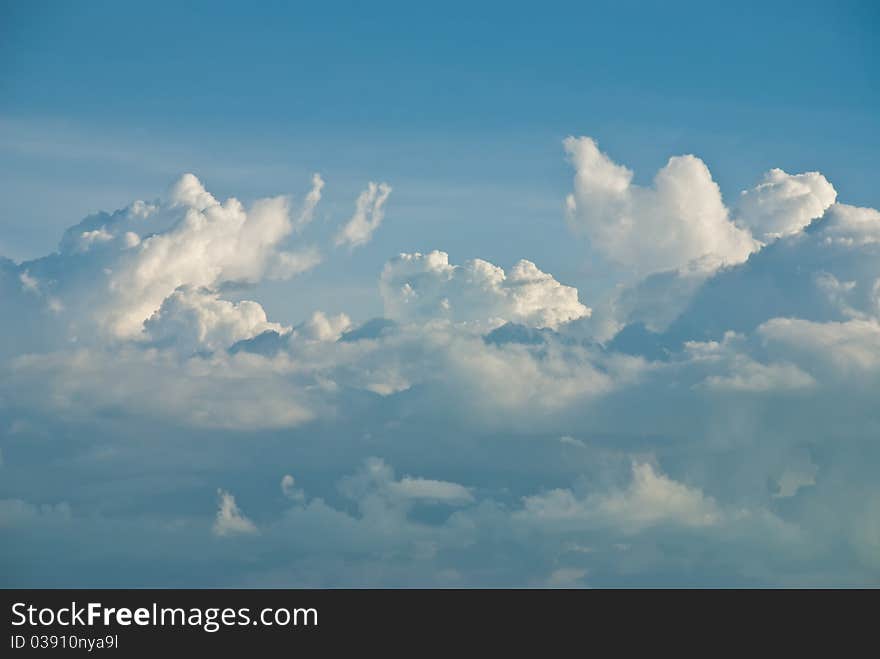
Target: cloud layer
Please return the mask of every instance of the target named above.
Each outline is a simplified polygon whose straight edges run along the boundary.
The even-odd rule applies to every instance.
[[[589,244],[584,257],[608,260],[622,275],[594,300],[583,299],[575,284],[526,259],[497,265],[482,259],[458,260],[439,250],[377,256],[375,288],[385,313],[372,319],[319,308],[286,323],[271,317],[245,286],[294,276],[327,259],[350,258],[307,237],[325,182],[317,175],[301,202],[283,196],[253,202],[219,201],[191,174],[174,183],[166,199],[90,216],[65,233],[56,253],[25,263],[0,260],[0,291],[5,308],[0,373],[0,528],[13,539],[0,550],[7,585],[867,585],[880,580],[880,489],[877,485],[880,365],[880,212],[837,202],[835,188],[820,174],[772,170],[728,208],[705,163],[693,156],[672,157],[648,187],[635,185],[632,171],[611,161],[590,138],[571,138],[564,144],[576,172],[567,219]],[[381,226],[390,186],[370,184],[329,241],[337,246],[362,247]]]

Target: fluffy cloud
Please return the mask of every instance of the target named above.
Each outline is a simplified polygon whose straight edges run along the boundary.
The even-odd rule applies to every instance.
[[[880,211],[872,208],[857,207],[844,204],[836,204],[829,210],[826,220],[823,224],[821,233],[826,243],[835,243],[847,246],[866,246],[880,243]]]
[[[323,181],[318,175],[296,218],[292,218],[292,200],[285,196],[259,200],[247,208],[234,197],[219,202],[193,174],[186,174],[171,187],[167,200],[152,202],[136,201],[123,210],[90,216],[64,234],[57,253],[11,267],[21,290],[14,293],[29,310],[28,325],[38,325],[45,310],[55,315],[54,321],[31,340],[52,343],[144,339],[144,323],[158,313],[164,339],[168,316],[188,308],[194,320],[212,325],[216,316],[232,337],[241,332],[241,323],[257,322],[261,312],[251,303],[230,306],[213,295],[229,283],[256,283],[264,279],[285,279],[316,266],[322,260],[316,246],[291,244],[295,230],[308,223],[320,198]],[[199,294],[178,289],[208,292],[197,299]],[[205,336],[211,336],[211,327],[204,327]]]
[[[561,284],[530,261],[521,260],[507,273],[501,268],[481,259],[474,259],[460,266],[451,264],[446,252],[434,251],[429,253],[402,254],[385,265],[381,279],[381,290],[387,316],[396,320],[411,321],[446,318],[455,322],[488,321],[498,324],[513,322],[539,328],[555,328],[563,323],[590,315],[590,309],[579,302],[577,289]]]
[[[350,318],[344,313],[329,316],[321,311],[316,311],[301,325],[297,327],[296,334],[305,338],[318,341],[337,341],[347,330],[351,329],[352,324]]]
[[[192,353],[201,350],[213,351],[231,346],[235,342],[248,339],[267,331],[282,333],[290,330],[277,323],[268,322],[265,312],[260,304],[249,300],[233,303],[219,298],[218,294],[203,290],[180,288],[166,298],[159,309],[143,324],[150,339],[160,345],[174,345],[185,352]]]
[[[674,157],[656,174],[651,188],[632,184],[633,171],[615,163],[599,149],[595,141],[588,137],[574,138],[565,139],[565,148],[575,169],[574,192],[566,199],[571,226],[584,232],[594,247],[608,258],[641,274],[676,269],[695,261],[703,262],[705,268],[713,269],[723,264],[743,262],[758,246],[757,241],[745,230],[739,228],[731,220],[718,187],[705,164],[693,155]]]
[[[168,231],[144,237],[135,247],[131,257],[122,259],[109,275],[109,291],[116,296],[116,304],[107,313],[107,322],[118,336],[132,336],[141,332],[143,324],[179,286],[215,288],[226,282],[257,282],[264,278],[287,278],[314,266],[320,259],[314,251],[296,252],[283,249],[282,243],[293,231],[289,198],[282,197],[260,200],[247,210],[233,197],[221,203],[208,193],[195,176],[187,174],[171,188],[170,209],[179,209],[182,216]]]
[[[320,176],[300,205],[280,196],[245,207],[234,200],[218,201],[193,177],[181,178],[165,201],[136,203],[113,214],[95,214],[66,233],[57,254],[19,264],[0,259],[0,290],[6,313],[0,355],[0,524],[22,541],[0,546],[5,584],[129,585],[133,572],[155,585],[660,585],[874,584],[878,582],[877,391],[880,373],[880,213],[835,202],[833,187],[818,173],[790,175],[775,169],[728,212],[705,166],[693,157],[673,159],[647,188],[632,185],[632,174],[583,140],[568,143],[578,170],[571,219],[588,233],[596,251],[621,265],[621,278],[593,317],[576,290],[524,259],[506,271],[479,258],[456,266],[443,251],[400,255],[377,274],[383,319],[310,310],[284,324],[270,320],[259,302],[261,289],[231,286],[290,275],[314,261],[318,250],[301,241],[323,192]],[[385,192],[377,185],[359,201],[355,235],[367,238],[380,221]],[[247,516],[225,489],[211,509],[218,482],[246,495]],[[45,556],[47,569],[34,576],[33,555]]]
[[[791,176],[779,168],[769,171],[755,188],[742,192],[737,211],[738,222],[750,230],[755,237],[766,243],[781,237],[798,233],[813,220],[822,216],[825,210],[833,204],[836,198],[836,191],[826,178],[816,171]]]
[[[836,203],[836,190],[818,171],[792,175],[772,168],[754,188],[742,192],[736,207],[729,211],[705,163],[693,156],[673,157],[656,175],[651,188],[632,184],[633,171],[613,162],[591,138],[568,138],[564,144],[576,172],[573,192],[567,199],[569,224],[577,231],[587,235],[594,252],[619,265],[623,284],[609,293],[607,299],[597,301],[597,313],[592,323],[594,335],[605,341],[628,323],[641,322],[654,331],[662,331],[685,310],[693,295],[715,274],[740,263],[780,238],[802,235],[804,229],[827,213],[823,223],[827,232],[832,224],[852,226],[872,224],[854,219],[858,214]]]

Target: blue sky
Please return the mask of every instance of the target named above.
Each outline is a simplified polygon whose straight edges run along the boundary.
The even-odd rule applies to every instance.
[[[712,3],[451,3],[435,9],[404,3],[323,3],[319,6],[267,2],[257,11],[237,3],[175,4],[89,3],[81,7],[50,3],[6,3],[2,42],[0,190],[7,201],[0,252],[13,258],[34,257],[54,248],[60,231],[90,212],[123,206],[133,198],[155,198],[183,171],[194,171],[220,194],[250,199],[289,190],[315,170],[331,177],[334,189],[353,193],[363,172],[399,184],[387,231],[362,273],[371,273],[390,253],[443,246],[460,258],[482,257],[508,264],[528,250],[569,277],[583,277],[578,251],[559,252],[566,239],[557,218],[568,181],[558,143],[568,135],[590,134],[646,180],[673,153],[695,153],[708,162],[726,197],[755,184],[756,174],[775,166],[791,171],[822,169],[854,204],[877,205],[876,178],[871,170],[878,148],[877,48],[871,37],[878,11],[872,3],[760,3],[735,7]],[[517,227],[501,242],[490,227],[503,224]]]
[[[258,12],[238,3],[85,3],[34,3],[4,3],[2,91],[4,121],[24,122],[30,130],[4,125],[4,194],[21,214],[28,206],[13,189],[38,190],[40,184],[69,186],[76,211],[96,209],[118,189],[119,205],[133,188],[141,196],[157,195],[182,168],[198,165],[205,179],[218,171],[259,166],[265,188],[252,181],[236,195],[268,194],[299,169],[316,169],[348,178],[368,167],[375,177],[402,176],[440,189],[470,183],[519,191],[527,180],[531,193],[555,202],[564,184],[557,142],[569,134],[592,134],[637,171],[654,171],[670,153],[697,153],[711,164],[725,191],[738,192],[769,166],[801,170],[821,167],[840,180],[854,203],[876,203],[874,177],[865,172],[877,147],[877,45],[872,37],[878,14],[874,3],[636,3],[449,3],[435,9],[403,3],[262,4]],[[20,257],[41,254],[55,239],[41,230],[42,217],[30,216],[12,228],[18,234],[6,248]],[[62,228],[73,221],[58,208],[45,208],[46,220]],[[448,210],[459,214],[485,211],[463,202]],[[26,147],[34,132],[50,144]]]
[[[880,496],[875,484],[880,297],[877,156],[880,152],[879,11],[873,2],[307,3],[1,3],[0,13],[0,258],[0,291],[7,306],[0,357],[0,529],[16,536],[1,558],[20,584],[201,585],[257,584],[394,585],[877,584]],[[81,554],[62,562],[50,547],[75,542]],[[147,540],[164,548],[162,561],[138,552]],[[57,566],[40,577],[32,555]],[[102,550],[98,538],[126,537]]]

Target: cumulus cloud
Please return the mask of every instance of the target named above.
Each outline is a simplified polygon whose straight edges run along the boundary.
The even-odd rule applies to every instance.
[[[252,521],[245,516],[239,508],[233,495],[219,488],[218,492],[219,504],[212,530],[215,535],[222,536],[245,534],[253,534],[257,532],[257,528]]]
[[[306,321],[296,328],[297,335],[311,340],[320,341],[336,341],[347,331],[352,327],[351,319],[346,314],[342,313],[334,315],[328,315],[320,311],[315,311]]]
[[[248,210],[234,197],[221,203],[212,196],[195,176],[187,174],[171,189],[170,207],[181,209],[182,218],[167,231],[147,236],[135,247],[131,257],[123,259],[110,274],[109,289],[117,298],[116,304],[107,313],[107,319],[115,334],[123,336],[137,335],[141,330],[143,322],[157,310],[165,299],[181,286],[214,288],[226,282],[256,282],[266,277],[286,278],[314,265],[317,258],[282,249],[282,245],[293,229],[290,213],[290,201],[286,196],[259,200]]]
[[[875,320],[856,320],[820,323],[792,318],[776,318],[763,323],[757,330],[760,337],[778,352],[791,355],[811,370],[828,368],[836,373],[854,375],[880,375],[880,324]]]
[[[570,524],[607,524],[619,526],[630,532],[665,523],[696,527],[716,525],[722,517],[715,501],[696,489],[675,481],[656,471],[650,463],[633,463],[631,483],[626,489],[607,493],[592,494],[582,498],[567,489],[558,489],[525,498],[520,515],[531,520]]]
[[[555,328],[563,323],[590,315],[590,309],[579,302],[577,289],[561,284],[530,261],[521,260],[507,273],[501,268],[481,259],[474,259],[462,265],[450,265],[448,254],[439,250],[428,253],[402,254],[386,264],[381,277],[381,290],[387,316],[396,320],[417,321],[428,319],[448,319],[455,322],[484,321],[521,323],[533,327]]]
[[[337,246],[359,247],[369,242],[373,234],[379,227],[384,217],[384,206],[393,189],[386,183],[377,184],[370,182],[367,189],[363,191],[357,199],[355,212],[349,221],[338,233],[335,240]]]
[[[808,172],[791,176],[781,169],[775,168],[766,173],[763,180],[754,188],[741,193],[737,210],[737,221],[752,232],[755,237],[766,243],[781,237],[798,233],[813,220],[822,216],[825,210],[834,203],[837,193],[829,181],[818,172]]]
[[[146,335],[159,345],[172,345],[188,353],[204,350],[211,351],[226,348],[238,341],[245,340],[267,331],[283,333],[291,329],[268,321],[264,310],[258,302],[246,300],[236,303],[221,299],[218,294],[202,289],[180,288],[165,299],[160,308],[145,322]]]
[[[565,139],[564,145],[575,171],[574,192],[566,198],[570,224],[577,230],[584,232],[594,247],[604,256],[641,274],[677,269],[695,261],[701,262],[706,269],[714,269],[720,265],[743,262],[759,245],[750,234],[733,223],[723,202],[720,190],[703,161],[692,155],[674,157],[656,174],[651,188],[633,184],[633,171],[614,162],[598,148],[597,142],[588,137]]]
[[[735,207],[729,211],[706,165],[693,155],[674,157],[656,174],[652,186],[646,188],[632,183],[633,172],[602,153],[593,139],[569,137],[564,144],[576,172],[573,192],[567,199],[569,225],[588,238],[594,253],[619,265],[621,284],[598,301],[591,331],[601,340],[607,340],[628,323],[643,323],[653,331],[664,331],[687,307],[695,293],[715,275],[741,263],[780,238],[802,236],[807,226],[821,218],[825,233],[836,223],[839,227],[872,224],[853,220],[859,213],[835,203],[837,191],[819,171],[791,175],[778,168],[770,170],[754,188],[742,192]]]
[[[569,219],[588,234],[596,252],[622,268],[607,300],[585,306],[576,290],[525,259],[506,270],[478,258],[456,266],[443,251],[402,254],[376,273],[384,318],[304,310],[282,324],[266,317],[258,287],[232,287],[290,275],[318,261],[318,249],[301,241],[324,190],[319,176],[301,204],[282,196],[249,205],[215,199],[195,177],[182,177],[165,199],[91,216],[64,234],[57,254],[20,264],[0,258],[0,295],[11,322],[0,324],[0,434],[3,440],[0,522],[24,540],[0,547],[6,583],[28,574],[34,547],[77,546],[78,552],[53,555],[53,578],[126,585],[135,565],[159,585],[169,585],[184,570],[193,585],[391,585],[656,584],[877,584],[877,484],[880,366],[880,213],[837,203],[831,184],[818,173],[790,174],[774,169],[728,211],[705,165],[692,156],[671,160],[649,187],[634,186],[631,172],[602,155],[591,141],[567,144],[578,171]],[[260,529],[222,489],[212,530],[203,505],[179,505],[212,494],[213,483],[244,482]],[[353,246],[380,224],[385,193],[376,185],[358,206],[359,228],[342,242]],[[229,542],[205,542],[216,535],[246,535],[261,549],[259,565]],[[118,574],[87,569],[95,562],[117,566]],[[60,508],[25,503],[70,500]],[[153,545],[175,565],[159,564]]]
[[[880,243],[880,211],[872,208],[857,207],[844,204],[836,204],[830,208],[826,219],[821,228],[821,234],[826,243],[832,244],[836,243],[846,246],[866,246]]]
[[[150,340],[175,341],[187,349],[214,350],[268,329],[278,331],[281,326],[268,322],[259,304],[253,301],[232,302],[219,296],[232,285],[253,285],[265,280],[285,280],[313,268],[323,260],[319,247],[304,242],[300,234],[313,219],[325,182],[315,173],[311,189],[297,205],[289,195],[260,199],[247,207],[234,197],[222,201],[212,195],[194,174],[185,174],[171,186],[164,200],[136,201],[118,212],[93,214],[65,232],[57,253],[20,264],[9,263],[0,286],[14,288],[14,295],[29,312],[28,325],[39,324],[41,313],[57,316],[27,340],[50,348],[68,342]],[[360,204],[371,231],[377,228],[387,190],[380,188],[370,203]],[[185,333],[175,339],[169,335],[173,327]],[[181,321],[180,314],[189,314],[189,320]]]

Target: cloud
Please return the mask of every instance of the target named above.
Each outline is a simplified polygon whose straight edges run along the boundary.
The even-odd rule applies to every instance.
[[[766,173],[762,182],[752,189],[741,193],[737,210],[738,222],[750,230],[755,237],[766,243],[781,237],[796,234],[824,213],[835,201],[837,194],[830,182],[818,172],[808,172],[791,176],[781,169],[775,168]]]
[[[833,185],[818,171],[792,175],[778,168],[770,170],[754,188],[741,192],[737,206],[729,211],[706,165],[693,155],[674,157],[656,175],[650,188],[632,184],[633,171],[613,162],[590,137],[565,139],[565,148],[576,171],[573,193],[567,199],[569,226],[588,238],[594,256],[600,256],[618,265],[620,284],[596,303],[596,315],[590,324],[596,337],[606,341],[627,324],[642,323],[653,331],[664,331],[687,307],[693,296],[714,276],[740,264],[780,238],[799,236],[815,220],[841,215],[853,217],[852,211],[841,212]],[[834,220],[824,219],[825,230]],[[837,220],[837,224],[852,224],[847,220]]]
[[[786,467],[777,482],[778,490],[773,495],[774,498],[788,498],[796,496],[799,491],[803,488],[816,485],[816,477],[818,473],[818,467],[807,458],[799,460],[796,464]]]
[[[79,423],[108,413],[126,415],[135,424],[149,423],[151,419],[196,428],[261,430],[297,426],[314,419],[321,405],[293,375],[295,368],[286,358],[275,363],[251,354],[200,356],[182,359],[173,351],[128,347],[111,350],[81,348],[73,351],[21,356],[0,372],[0,387],[9,402],[19,410]]]
[[[297,230],[301,230],[313,220],[315,210],[322,197],[322,192],[325,182],[320,174],[314,173],[312,179],[312,187],[310,191],[306,196],[304,203],[296,220],[295,225]]]
[[[429,253],[402,254],[385,265],[380,284],[387,317],[397,320],[418,322],[427,319],[448,319],[454,322],[488,321],[497,325],[507,322],[521,323],[533,327],[557,328],[560,324],[590,315],[590,309],[579,302],[577,289],[561,284],[530,261],[521,260],[507,273],[501,268],[481,259],[473,259],[460,266],[451,264],[447,253],[435,250]]]
[[[296,328],[296,335],[312,340],[321,341],[336,341],[340,339],[343,334],[351,328],[352,324],[350,318],[344,313],[329,316],[320,311],[314,311],[310,318]]]
[[[557,489],[524,498],[520,516],[531,521],[578,526],[582,524],[619,526],[628,532],[636,532],[649,527],[661,524],[675,524],[685,526],[710,526],[721,522],[721,514],[715,501],[705,496],[698,490],[677,482],[658,472],[648,463],[634,463],[632,467],[632,478],[628,487],[622,490],[579,497],[569,489]]]
[[[281,479],[280,486],[282,493],[286,498],[296,501],[305,501],[305,495],[304,491],[295,487],[295,480],[293,476],[289,474],[285,474]]]
[[[285,196],[257,200],[248,209],[233,196],[221,202],[213,196],[193,174],[185,174],[170,188],[167,199],[152,202],[136,201],[119,212],[94,214],[65,232],[57,253],[13,267],[24,290],[16,295],[31,294],[36,305],[28,324],[38,324],[40,309],[46,309],[56,315],[52,329],[44,329],[44,338],[56,344],[71,341],[144,339],[144,324],[181,288],[217,293],[230,283],[254,284],[266,279],[286,279],[316,266],[322,258],[314,245],[293,245],[295,228],[303,226],[314,212],[323,182],[317,176],[296,221],[292,219],[292,200]],[[181,306],[180,293],[160,315],[170,312],[170,305]],[[250,313],[254,308],[247,304],[230,313]],[[216,311],[222,301],[215,298],[212,305]],[[207,312],[204,308],[198,316],[203,320]]]
[[[373,234],[379,227],[384,217],[384,206],[393,189],[386,183],[377,184],[370,182],[367,189],[361,193],[357,200],[355,213],[344,227],[338,233],[335,240],[337,246],[359,247],[369,242]]]
[[[857,207],[844,204],[836,204],[829,209],[826,220],[822,225],[821,234],[826,243],[850,246],[866,246],[880,243],[880,211],[872,208]]]
[[[728,211],[704,165],[692,157],[674,159],[647,188],[587,143],[572,146],[578,166],[572,221],[583,225],[598,256],[618,262],[606,290],[597,282],[587,308],[577,289],[524,259],[506,270],[480,258],[453,265],[445,252],[404,253],[371,276],[385,317],[364,319],[345,312],[345,297],[278,322],[263,309],[260,282],[309,267],[320,251],[303,239],[323,189],[319,177],[301,204],[282,196],[249,205],[215,199],[194,176],[181,179],[165,200],[134,203],[119,212],[94,214],[64,234],[58,253],[20,264],[0,258],[0,296],[8,322],[0,324],[0,425],[4,477],[0,482],[0,521],[16,541],[0,546],[5,584],[130,585],[134,573],[147,585],[583,585],[729,585],[878,584],[877,484],[880,366],[880,213],[839,203],[822,174],[771,172]],[[220,490],[216,520],[205,506],[217,483],[234,483],[248,493],[247,516],[227,491]],[[260,560],[234,542],[209,542],[213,534],[247,535]],[[370,225],[381,191],[378,186],[362,217]],[[32,570],[34,555],[51,557],[39,575]],[[365,290],[364,281],[346,281],[341,290]]]
[[[257,533],[257,528],[252,521],[245,516],[239,508],[233,495],[219,488],[218,492],[219,504],[214,524],[212,528],[213,533],[218,536],[225,536]]]
[[[229,347],[238,341],[249,339],[267,331],[282,333],[291,330],[276,323],[268,322],[265,311],[259,303],[248,300],[235,303],[220,299],[218,294],[203,289],[199,290],[184,287],[177,290],[165,299],[159,309],[144,324],[146,335],[154,342],[161,345],[172,345],[189,354],[201,350],[212,351]]]
[[[880,226],[880,215],[872,209],[851,207],[836,203],[802,232],[780,238],[751,256],[747,262],[724,268],[707,276],[694,277],[687,273],[666,273],[655,275],[632,287],[617,299],[612,315],[622,324],[642,322],[650,329],[681,341],[706,338],[719,339],[725,331],[750,332],[762,323],[775,317],[797,318],[818,322],[877,318],[880,310],[880,242],[873,237],[875,228]]]
[[[408,500],[439,502],[471,502],[473,498],[468,489],[458,484],[443,481],[406,476],[399,481],[390,484],[390,489],[395,495]]]
[[[558,568],[551,573],[547,580],[546,585],[555,588],[580,587],[583,585],[583,580],[587,574],[587,570],[579,568]]]
[[[474,499],[468,488],[456,483],[445,481],[406,476],[401,479],[396,479],[393,468],[380,458],[371,457],[366,460],[360,470],[355,474],[342,480],[340,484],[341,491],[348,497],[359,502],[362,508],[371,506],[370,501],[374,499],[381,500],[383,506],[408,508],[418,502],[455,504],[459,505],[471,503]]]
[[[109,289],[117,298],[106,319],[118,336],[138,335],[144,321],[157,310],[165,299],[181,286],[214,288],[226,282],[257,282],[264,278],[286,278],[314,265],[315,258],[282,249],[282,242],[293,232],[289,199],[285,197],[258,200],[248,211],[233,197],[220,204],[192,174],[184,176],[171,190],[171,208],[180,208],[183,215],[168,231],[143,237],[131,257],[122,259],[110,276]]]
[[[605,257],[642,275],[680,268],[699,261],[704,269],[716,269],[719,265],[743,262],[759,245],[749,232],[739,228],[731,221],[718,187],[704,162],[692,155],[672,157],[656,175],[651,188],[633,184],[633,171],[617,164],[599,150],[597,143],[589,137],[568,137],[563,144],[575,170],[574,192],[566,198],[570,224],[577,230],[585,233],[593,247]]]
[[[793,363],[783,362],[760,363],[750,356],[746,338],[728,331],[721,342],[685,342],[684,351],[694,363],[702,363],[711,362],[715,374],[709,376],[700,384],[717,392],[748,392],[756,394],[774,391],[795,391],[816,386],[816,380]]]

